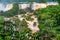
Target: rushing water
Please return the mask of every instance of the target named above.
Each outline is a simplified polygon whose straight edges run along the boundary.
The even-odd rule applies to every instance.
[[[1,10],[5,11],[6,5],[6,3],[12,3],[17,2],[15,3],[24,2],[28,2],[30,1],[29,0],[0,0],[0,10]],[[38,2],[40,2],[40,0],[30,0],[31,1]],[[53,0],[47,0],[48,2],[52,2]],[[57,0],[54,0],[55,1]]]
[[[0,3],[0,10],[1,10],[5,11],[6,5],[2,3]]]

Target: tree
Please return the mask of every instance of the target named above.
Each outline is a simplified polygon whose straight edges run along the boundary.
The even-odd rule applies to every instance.
[[[55,34],[56,32],[56,34],[60,34],[59,31],[60,29],[58,29],[59,27],[57,26],[60,26],[60,21],[59,23],[60,18],[59,14],[60,15],[60,8],[58,7],[60,7],[59,5],[55,5],[57,6],[49,6],[46,8],[42,9],[38,9],[34,11],[34,13],[37,17],[38,18],[39,26],[40,30],[45,30],[45,31],[50,30],[47,32],[49,32],[48,36],[49,34],[50,36],[53,35],[53,34],[50,35],[50,31],[51,32]],[[55,39],[53,38],[49,40]],[[47,38],[46,40],[48,40]],[[57,40],[56,38],[55,40]],[[48,30],[46,30],[46,29],[47,29]],[[44,33],[45,33],[46,32],[44,32]],[[44,36],[44,35],[43,34],[43,36]],[[56,36],[57,35],[55,35],[55,36]],[[43,37],[42,36],[42,38],[43,38]],[[44,40],[45,40],[45,39],[44,38]],[[59,9],[58,9],[58,8],[59,8]]]
[[[19,12],[19,14],[26,14],[26,13],[24,9],[20,9]]]
[[[59,4],[60,4],[60,0],[57,0]]]
[[[0,39],[1,40],[3,40],[1,36]]]
[[[48,1],[46,0],[40,0],[41,3],[46,3]]]
[[[19,10],[18,4],[14,3],[13,6],[13,8],[9,10],[4,12],[2,10],[0,13],[1,16],[9,17],[14,16],[18,14],[18,10]]]

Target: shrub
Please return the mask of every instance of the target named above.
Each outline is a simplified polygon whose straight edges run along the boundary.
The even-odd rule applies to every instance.
[[[31,21],[35,20],[34,19],[30,17],[33,15],[28,15],[27,17],[26,15],[26,20]]]
[[[26,13],[24,9],[20,9],[19,12],[19,14],[26,14]]]

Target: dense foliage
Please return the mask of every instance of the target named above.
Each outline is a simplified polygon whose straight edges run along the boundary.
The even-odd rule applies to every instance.
[[[38,9],[38,10],[36,10],[34,13],[37,17],[38,18],[38,22],[39,22],[39,28],[40,28],[40,30],[47,30],[48,32],[52,32],[52,33],[57,34],[55,35],[56,36],[56,38],[58,37],[57,35],[59,35],[60,38],[60,35],[59,34],[60,34],[59,32],[60,32],[60,22],[59,22],[60,21],[60,6],[59,5],[56,5],[56,6],[48,6],[47,8],[44,8],[44,9]],[[58,40],[60,40],[59,38]],[[52,35],[52,34],[51,34]],[[57,39],[56,39],[57,40]]]
[[[52,6],[48,6],[47,8],[39,9],[38,9],[32,12],[34,12],[34,16],[35,14],[38,19],[39,26],[38,24],[38,26],[40,30],[37,32],[33,34],[32,34],[30,29],[29,29],[27,24],[28,24],[24,18],[21,22],[20,20],[17,15],[16,17],[15,15],[22,13],[20,14],[24,14],[27,13],[23,10],[19,10],[17,4],[15,4],[13,8],[13,9],[10,10],[5,12],[1,11],[0,14],[1,15],[0,18],[0,40],[60,40],[60,5]],[[25,16],[23,15],[28,21],[33,20],[31,17],[32,15]],[[6,17],[10,17],[12,18],[10,20],[6,21],[3,19]],[[14,17],[11,17],[12,15]]]
[[[59,4],[60,6],[60,0],[57,0]]]
[[[24,36],[25,34],[30,32],[30,29],[28,29],[27,24],[25,20],[21,21],[19,20],[17,16],[15,16],[11,19],[8,21],[4,21],[4,17],[1,16],[0,21],[1,21],[0,24],[0,40],[21,40],[26,37]]]

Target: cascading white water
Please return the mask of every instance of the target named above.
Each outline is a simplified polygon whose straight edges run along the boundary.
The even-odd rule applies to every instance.
[[[0,12],[1,10],[5,11],[6,5],[2,3],[0,3]]]
[[[13,8],[13,4],[8,4],[0,3],[0,11],[7,11]]]

